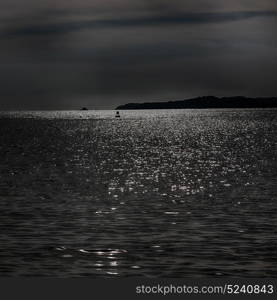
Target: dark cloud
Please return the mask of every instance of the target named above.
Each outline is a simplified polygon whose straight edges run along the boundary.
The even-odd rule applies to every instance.
[[[168,16],[157,16],[134,18],[122,18],[98,20],[92,20],[74,21],[68,22],[38,25],[28,25],[20,28],[7,30],[4,32],[2,36],[19,36],[42,35],[64,34],[85,29],[94,29],[122,27],[151,26],[166,26],[182,24],[196,24],[217,23],[237,21],[242,20],[261,17],[277,17],[277,11],[238,11],[234,12],[214,13],[196,13],[172,14]]]
[[[2,109],[75,109],[84,106],[92,108],[112,108],[123,103],[137,101],[179,99],[208,94],[223,96],[239,95],[254,96],[277,96],[277,88],[275,81],[277,74],[277,40],[275,32],[277,17],[276,1],[240,0],[229,1],[221,0],[178,1],[154,0],[145,1],[137,0],[96,0],[92,1],[86,0],[73,1],[53,0],[42,1],[28,0],[24,1],[11,0],[10,4],[0,11],[2,22],[0,33],[0,80],[0,103]]]

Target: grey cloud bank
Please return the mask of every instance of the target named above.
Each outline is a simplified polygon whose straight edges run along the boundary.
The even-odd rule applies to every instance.
[[[155,16],[149,17],[117,19],[95,20],[89,20],[76,22],[76,21],[62,23],[58,24],[36,25],[10,30],[4,31],[3,37],[16,36],[20,36],[52,34],[63,34],[84,29],[94,29],[122,27],[151,26],[166,26],[182,24],[195,24],[216,23],[229,22],[261,17],[277,17],[277,11],[261,11],[257,12],[253,11],[240,11],[238,12],[210,13],[194,13],[178,14],[167,16]]]
[[[84,105],[93,108],[113,108],[122,103],[162,100],[180,99],[210,94],[221,96],[243,95],[248,96],[277,96],[277,89],[274,80],[277,74],[277,40],[275,33],[277,18],[277,9],[275,1],[188,1],[96,1],[73,1],[69,3],[61,1],[26,1],[24,6],[21,2],[13,0],[10,4],[1,3],[0,56],[1,67],[0,72],[2,84],[0,88],[0,103],[2,109],[74,109]]]

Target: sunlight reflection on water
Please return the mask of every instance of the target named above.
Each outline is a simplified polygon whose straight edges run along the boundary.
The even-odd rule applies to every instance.
[[[13,112],[0,114],[0,143],[1,159],[0,164],[1,254],[0,275],[87,276],[148,276],[152,277],[213,276],[260,277],[277,275],[276,236],[277,221],[276,182],[276,163],[277,127],[276,110],[175,110],[169,111],[122,111],[120,120],[114,118],[115,111],[57,112]]]

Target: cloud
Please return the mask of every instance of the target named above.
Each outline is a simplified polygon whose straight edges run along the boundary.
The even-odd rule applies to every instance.
[[[271,0],[185,0],[74,0],[70,1],[60,0],[10,0],[5,7],[0,3],[1,28],[0,33],[0,77],[1,81],[0,94],[1,109],[75,109],[84,106],[92,108],[113,108],[125,102],[136,101],[179,99],[208,94],[218,95],[275,96],[277,92],[276,80],[277,72],[277,40],[275,32],[277,18],[277,0]]]
[[[60,34],[64,34],[76,31],[87,29],[119,28],[126,27],[157,26],[164,26],[188,24],[198,24],[221,23],[232,22],[254,18],[269,17],[277,17],[277,11],[236,11],[234,12],[199,13],[193,13],[173,14],[165,16],[156,16],[156,15],[148,17],[132,18],[122,18],[90,20],[83,20],[67,22],[32,25],[23,26],[19,28],[5,30],[1,37],[26,36],[31,36]]]

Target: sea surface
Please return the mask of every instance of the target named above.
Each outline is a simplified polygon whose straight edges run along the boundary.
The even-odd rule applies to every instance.
[[[141,276],[152,277],[277,277],[277,110],[192,110],[120,111],[121,119],[115,119],[115,111],[80,111],[0,112],[0,276],[111,277]]]

